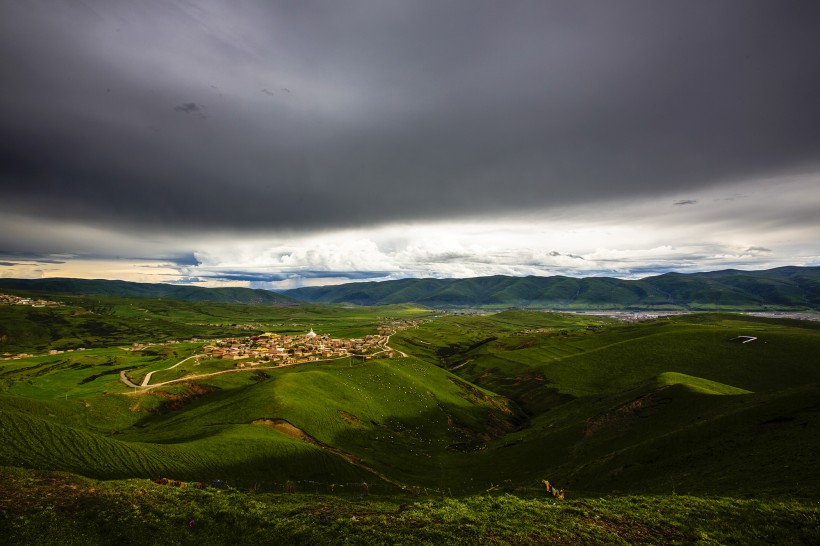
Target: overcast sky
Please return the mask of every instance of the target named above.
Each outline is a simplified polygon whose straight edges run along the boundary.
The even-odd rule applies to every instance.
[[[446,1],[67,1],[4,0],[0,6],[0,277],[68,276],[201,284],[282,287],[416,276],[459,277],[494,274],[605,275],[632,278],[662,272],[820,264],[820,1],[796,1]]]

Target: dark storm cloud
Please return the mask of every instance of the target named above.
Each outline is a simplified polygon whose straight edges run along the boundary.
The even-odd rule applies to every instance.
[[[186,113],[191,113],[198,112],[202,110],[201,106],[195,103],[185,103],[175,107],[174,110],[179,112]]]
[[[575,259],[583,260],[586,259],[581,256],[573,254],[563,254],[559,252],[555,251],[552,251],[548,254],[553,257],[557,257],[564,256]]]
[[[94,2],[5,2],[0,10],[0,63],[4,82],[0,101],[0,212],[163,230],[180,226],[220,229],[306,229],[420,218],[447,218],[688,191],[758,176],[815,169],[820,158],[820,3],[810,1],[622,2],[316,2],[176,3],[109,1]],[[203,114],[206,103],[209,123],[192,123]]]
[[[200,275],[196,277],[184,277],[188,283],[208,281],[247,281],[253,283],[270,283],[293,279],[321,279],[330,278],[343,279],[351,281],[384,278],[389,275],[389,272],[377,271],[329,271],[325,270],[319,271],[301,270],[278,273],[238,271],[210,271],[205,275]]]
[[[262,274],[242,273],[235,273],[213,274],[203,278],[200,280],[213,280],[236,281],[267,282],[281,281],[287,277],[279,274]]]
[[[699,201],[691,199],[686,199],[688,200],[680,200],[675,202],[674,205],[677,206],[693,205],[697,203]]]
[[[62,264],[66,263],[66,259],[55,258],[54,255],[28,252],[4,251],[0,250],[0,259],[9,260],[16,260],[16,262],[4,262],[4,265],[17,265],[17,263],[21,261],[28,262],[35,262],[43,264]]]

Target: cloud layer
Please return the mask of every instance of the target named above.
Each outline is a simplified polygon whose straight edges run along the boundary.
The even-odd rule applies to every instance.
[[[820,194],[816,193],[817,177],[770,180],[698,194],[697,202],[684,207],[676,206],[680,200],[660,198],[563,209],[562,214],[536,214],[472,220],[388,224],[374,227],[309,233],[247,233],[240,237],[189,233],[182,239],[148,238],[126,232],[108,234],[106,253],[94,255],[82,251],[72,256],[53,254],[65,242],[42,239],[41,254],[12,253],[0,254],[9,266],[0,268],[0,276],[77,276],[89,278],[120,278],[150,282],[178,282],[208,286],[241,285],[262,288],[280,288],[408,277],[468,277],[488,275],[601,275],[632,278],[671,271],[689,272],[730,268],[758,269],[786,265],[820,265],[816,234],[820,232]],[[47,234],[62,233],[72,240],[72,226],[40,225]],[[113,261],[109,256],[119,248],[132,251]],[[0,231],[7,225],[0,218]]]
[[[151,0],[144,2],[8,3],[2,18],[4,89],[0,103],[4,148],[0,166],[4,192],[3,209],[108,223],[167,228],[177,226],[276,228],[333,227],[549,207],[707,187],[752,176],[817,166],[820,143],[820,40],[816,31],[820,10],[816,3],[748,2],[693,3],[525,2],[512,7],[494,2],[357,2],[243,3],[241,7],[215,2],[176,4]]]

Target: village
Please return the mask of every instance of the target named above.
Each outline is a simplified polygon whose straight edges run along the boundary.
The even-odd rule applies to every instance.
[[[376,334],[352,339],[331,338],[328,334],[319,335],[311,329],[305,335],[290,335],[267,333],[241,338],[228,338],[214,340],[202,348],[202,352],[214,359],[237,361],[234,366],[240,368],[262,364],[288,365],[297,363],[347,357],[369,360],[377,356],[393,358],[393,350],[387,346],[389,335]]]
[[[61,306],[61,303],[53,301],[40,299],[35,299],[0,293],[0,305],[18,305],[36,307],[48,307]]]

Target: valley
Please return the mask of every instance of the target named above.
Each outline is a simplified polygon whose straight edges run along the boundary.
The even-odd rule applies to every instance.
[[[151,480],[163,477],[194,483],[224,483],[232,491],[268,495],[319,495],[361,499],[363,483],[372,499],[475,499],[477,495],[511,495],[523,502],[546,502],[543,479],[566,491],[566,504],[606,498],[688,498],[787,499],[816,503],[820,475],[813,460],[820,449],[820,323],[718,313],[670,314],[632,322],[602,315],[513,310],[467,314],[403,305],[360,307],[345,305],[255,306],[145,299],[54,295],[61,305],[40,309],[18,306],[2,307],[4,346],[39,356],[0,362],[0,422],[5,437],[0,449],[0,465],[14,476],[71,475],[153,492]]]

